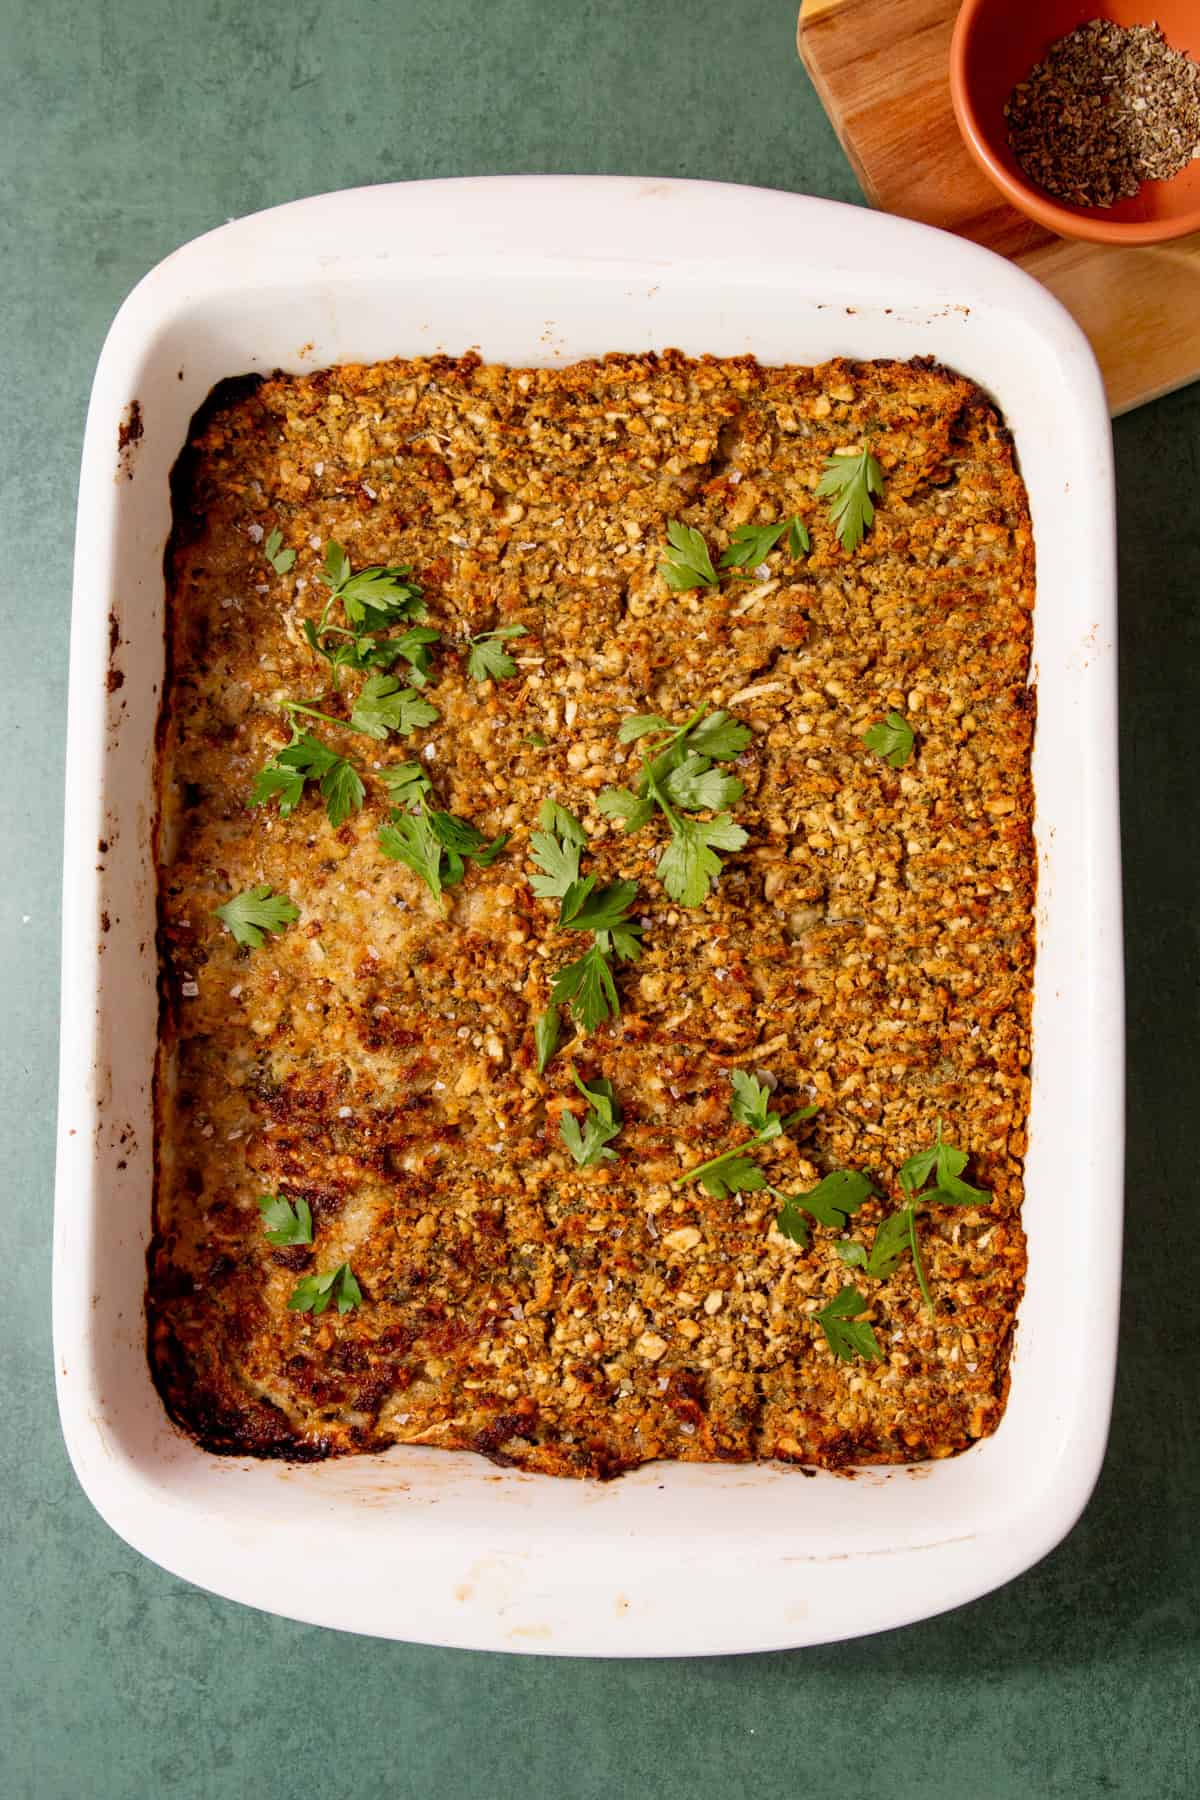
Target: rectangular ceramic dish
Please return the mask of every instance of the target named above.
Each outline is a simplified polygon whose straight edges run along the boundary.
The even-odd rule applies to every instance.
[[[671,182],[530,178],[387,186],[311,199],[226,226],[169,257],[129,297],[111,329],[96,375],[84,449],[76,551],[68,750],[61,1088],[54,1291],[56,1369],[64,1431],[80,1482],[112,1529],[165,1568],[223,1595],[297,1618],[389,1637],[477,1648],[602,1655],[693,1654],[802,1645],[902,1624],[981,1595],[1039,1560],[1074,1524],[1095,1482],[1105,1444],[1115,1357],[1121,1229],[1122,1043],[1111,443],[1102,384],[1085,338],[1059,305],[1015,267],[960,240],[889,217],[781,193]],[[667,346],[797,364],[831,357],[935,357],[981,382],[1005,412],[1029,491],[1037,544],[1035,793],[1039,875],[1034,1074],[1026,1205],[1030,1272],[1019,1320],[1008,1408],[998,1433],[948,1462],[844,1477],[763,1466],[655,1465],[606,1485],[504,1473],[474,1456],[412,1449],[300,1467],[209,1456],[171,1427],[148,1377],[143,1306],[152,1178],[151,1085],[157,1018],[152,830],[154,733],[163,667],[163,551],[170,524],[169,474],[193,413],[216,381],[232,374],[477,347],[490,359],[521,364]]]

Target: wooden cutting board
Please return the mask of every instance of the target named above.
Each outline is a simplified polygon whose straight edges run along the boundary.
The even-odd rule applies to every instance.
[[[1154,248],[1116,248],[1053,237],[1010,207],[976,166],[960,138],[950,99],[947,60],[958,0],[803,0],[798,29],[799,52],[871,205],[964,235],[1015,260],[1062,300],[1086,332],[1101,364],[1113,413],[1120,413],[1200,377],[1200,234]]]

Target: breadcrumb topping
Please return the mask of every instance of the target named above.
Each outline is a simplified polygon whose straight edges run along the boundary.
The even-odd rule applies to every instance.
[[[1035,563],[1026,497],[1001,420],[971,382],[926,362],[770,368],[668,352],[528,370],[433,357],[226,385],[199,416],[176,474],[161,775],[159,1165],[149,1291],[151,1363],[172,1415],[211,1450],[307,1458],[416,1443],[466,1449],[551,1475],[610,1476],[655,1458],[789,1461],[828,1466],[946,1457],[997,1427],[1026,1255],[1019,1215],[1028,1103],[1034,883],[1029,665]],[[317,610],[323,546],[334,538],[360,566],[412,563],[439,632],[428,690],[440,717],[410,738],[378,743],[327,731],[364,769],[367,803],[336,830],[310,797],[289,818],[246,807],[255,773],[287,740],[280,698],[319,694],[324,678],[300,628]],[[817,1102],[816,1116],[761,1149],[772,1184],[799,1193],[836,1167],[870,1171],[884,1194],[851,1220],[850,1234],[869,1246],[902,1162],[931,1140],[938,1118],[993,1203],[921,1214],[921,1241],[936,1311],[929,1317],[907,1257],[887,1281],[858,1280],[883,1358],[839,1363],[811,1318],[847,1281],[830,1231],[817,1227],[803,1249],[773,1229],[778,1202],[762,1191],[719,1200],[672,1179],[745,1136],[729,1120],[731,1070],[769,1075],[781,1113]],[[622,718],[652,710],[680,723],[703,703],[727,708],[755,734],[733,770],[746,786],[736,817],[750,836],[702,908],[676,906],[655,880],[662,822],[627,838],[595,805],[601,788],[628,781],[639,755],[616,738]],[[617,971],[621,1016],[565,1043],[539,1076],[532,1033],[556,970],[575,953],[530,885],[529,837],[547,795],[578,814],[597,878],[636,880],[645,954]],[[438,903],[376,840],[389,803],[374,769],[419,756],[442,806],[509,844]],[[796,514],[810,531],[812,554],[793,561],[782,542],[750,580],[673,594],[657,571],[670,518],[701,530],[716,561],[735,528]],[[815,490],[828,455],[869,441],[887,492],[862,547],[847,555]],[[560,1139],[560,1114],[584,1109],[571,1073],[610,1079],[625,1119],[613,1161],[576,1169]],[[301,920],[258,949],[239,949],[213,908],[259,882],[293,899]],[[289,1312],[297,1280],[349,1260],[365,1298],[352,1312]],[[256,1203],[266,1192],[309,1203],[314,1245],[271,1248]],[[511,622],[515,678],[477,683],[467,675],[466,638]],[[893,709],[917,734],[912,761],[896,771],[862,740]],[[285,576],[264,561],[262,539],[276,527],[296,559]]]

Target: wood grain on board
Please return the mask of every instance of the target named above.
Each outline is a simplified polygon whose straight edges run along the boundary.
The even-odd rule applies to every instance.
[[[948,89],[948,54],[958,0],[804,0],[797,29],[800,54],[869,201],[875,207],[959,233],[1013,259],[1054,293],[1084,328],[1100,361],[1113,413],[1124,411],[1200,377],[1200,235],[1159,246],[1120,249],[1054,237],[1010,207],[974,163],[959,136]]]

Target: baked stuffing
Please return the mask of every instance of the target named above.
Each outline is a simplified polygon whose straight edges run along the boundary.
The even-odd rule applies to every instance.
[[[551,1475],[610,1477],[654,1458],[786,1461],[833,1467],[949,1456],[997,1427],[1026,1258],[1019,1213],[1028,1101],[1034,886],[1029,665],[1035,563],[1027,501],[1004,425],[973,383],[929,362],[773,367],[666,352],[528,370],[436,357],[226,384],[198,416],[175,476],[161,761],[159,1146],[148,1308],[152,1367],[170,1414],[210,1450],[307,1459],[410,1443],[464,1449]],[[428,694],[440,716],[408,738],[374,742],[322,727],[364,769],[366,804],[335,829],[311,790],[290,816],[247,806],[256,774],[289,739],[280,701],[331,691],[300,627],[320,609],[318,578],[327,542],[343,545],[353,565],[411,563],[437,631]],[[769,1077],[778,1110],[819,1109],[757,1154],[773,1187],[799,1194],[835,1168],[870,1171],[879,1191],[847,1228],[863,1245],[898,1198],[897,1169],[943,1126],[992,1202],[921,1213],[919,1233],[935,1312],[924,1307],[910,1256],[882,1281],[858,1280],[882,1358],[839,1362],[812,1319],[848,1279],[827,1229],[802,1248],[774,1228],[780,1202],[767,1190],[718,1199],[673,1179],[744,1137],[729,1116],[732,1071]],[[617,741],[622,719],[651,711],[681,723],[703,704],[724,707],[754,733],[733,769],[746,788],[735,814],[749,836],[701,907],[674,904],[655,878],[662,822],[627,837],[595,804],[601,789],[631,780],[640,750]],[[531,885],[530,834],[549,795],[584,823],[590,873],[637,882],[643,956],[616,968],[620,1017],[564,1041],[539,1075],[532,1028],[572,947]],[[445,807],[507,846],[438,902],[413,872],[379,852],[389,802],[378,769],[417,757]],[[716,560],[736,528],[798,515],[812,554],[773,553],[748,579],[672,593],[658,571],[672,518],[701,530]],[[829,454],[870,442],[886,492],[862,546],[846,552],[815,489]],[[584,1115],[574,1076],[608,1079],[624,1114],[614,1160],[576,1168],[559,1132],[563,1109]],[[240,948],[213,909],[263,882],[297,904],[300,920],[256,949]],[[288,1311],[299,1280],[350,1262],[363,1300],[346,1313]],[[465,640],[503,624],[521,624],[511,679],[471,680]],[[314,1243],[272,1248],[257,1204],[268,1192],[311,1207]],[[916,754],[895,770],[862,737],[892,709],[913,726]],[[262,554],[273,528],[296,559],[283,575]]]

